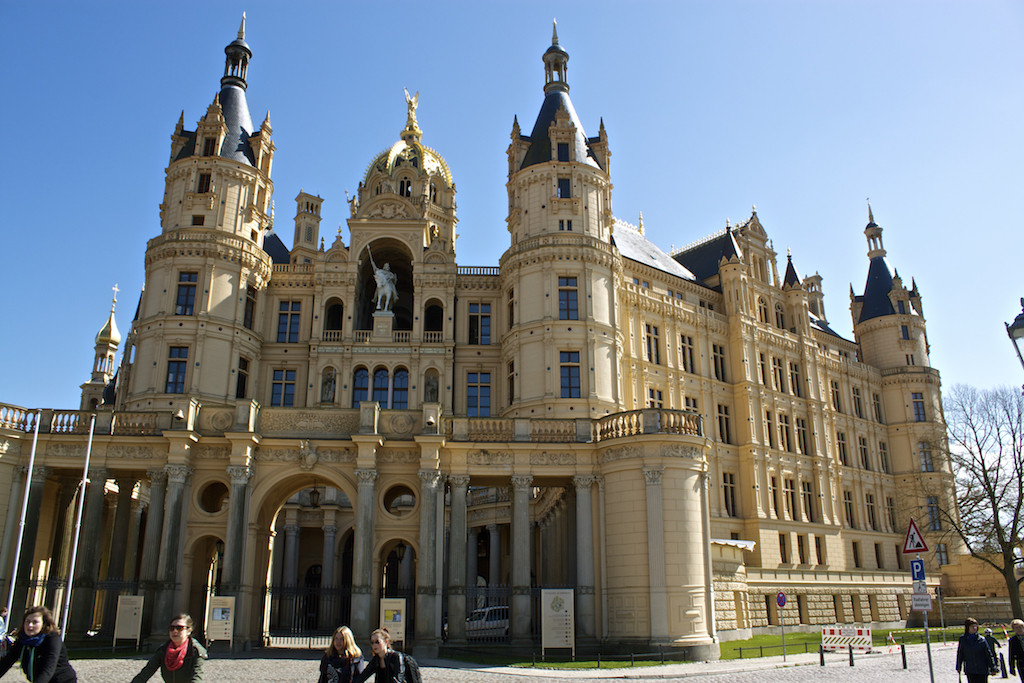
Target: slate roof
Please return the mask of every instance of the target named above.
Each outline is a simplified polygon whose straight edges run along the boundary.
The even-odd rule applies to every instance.
[[[639,232],[626,224],[617,221],[612,237],[613,243],[624,257],[667,273],[692,281],[697,281],[693,273],[673,259]]]
[[[703,282],[717,274],[719,269],[719,260],[725,251],[732,249],[739,253],[738,247],[735,243],[734,238],[729,231],[722,231],[721,233],[687,250],[675,254],[672,258],[683,267],[693,274],[698,282]]]
[[[862,322],[874,318],[895,314],[895,310],[888,296],[893,286],[892,276],[885,258],[880,255],[870,259],[868,274],[863,295],[854,298],[863,304],[858,321]]]
[[[554,90],[546,95],[530,136],[524,136],[520,138],[531,143],[520,168],[552,161],[549,128],[560,108],[565,108],[576,131],[575,149],[573,161],[601,168],[593,154],[581,123],[567,92]]]
[[[266,253],[271,256],[273,263],[278,264],[286,264],[290,263],[290,251],[276,234],[272,233],[267,233],[264,239],[263,248]]]

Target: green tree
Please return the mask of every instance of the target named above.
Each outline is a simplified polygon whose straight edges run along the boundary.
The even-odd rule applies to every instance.
[[[957,511],[946,511],[945,516],[953,531],[962,539],[971,555],[995,568],[1004,578],[1015,618],[1024,618],[1020,598],[1020,584],[1024,579],[1021,555],[1024,525],[1024,396],[1017,388],[1001,387],[990,390],[982,390],[958,383],[944,396],[944,407],[948,430],[951,462],[956,484]]]

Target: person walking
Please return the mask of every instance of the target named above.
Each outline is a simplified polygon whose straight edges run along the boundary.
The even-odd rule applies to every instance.
[[[164,683],[195,683],[203,681],[202,672],[203,662],[208,656],[204,647],[191,636],[194,626],[193,618],[183,612],[171,619],[169,626],[169,641],[158,648],[141,672],[132,679],[132,683],[146,683],[159,669]]]
[[[372,632],[370,640],[373,655],[367,667],[353,678],[354,683],[362,683],[368,679],[371,674],[375,674],[375,683],[422,683],[418,665],[412,657],[391,648],[391,637],[387,629],[378,629]]]
[[[978,633],[979,627],[977,620],[969,617],[965,621],[965,633],[960,637],[957,651],[956,668],[958,675],[962,670],[966,675],[969,683],[987,683],[989,675],[998,671],[998,666],[987,641]]]
[[[352,631],[346,626],[341,626],[334,632],[331,643],[322,658],[320,668],[320,677],[317,683],[351,683],[355,674],[360,672],[367,666],[360,649],[356,644]]]
[[[0,677],[4,674],[19,660],[23,672],[29,683],[76,683],[77,674],[70,664],[65,646],[60,636],[60,632],[50,611],[45,606],[33,606],[25,612],[22,627],[6,653],[0,660]]]
[[[1011,627],[1015,634],[1009,638],[1008,645],[1009,673],[1011,676],[1015,673],[1022,679],[1024,679],[1024,622],[1020,619],[1014,619],[1011,623]]]

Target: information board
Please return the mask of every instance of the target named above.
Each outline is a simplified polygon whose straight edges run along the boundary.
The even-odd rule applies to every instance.
[[[405,642],[406,599],[402,598],[382,598],[380,601],[380,620],[381,628],[386,628],[390,634],[392,642]]]
[[[542,648],[570,648],[575,652],[574,621],[574,589],[542,589],[541,604]]]
[[[137,647],[141,637],[141,630],[144,596],[118,595],[113,640],[128,639],[135,640]]]
[[[224,640],[233,641],[233,627],[235,607],[235,596],[211,596],[209,600],[209,610],[206,627],[206,637],[208,643],[217,640]]]

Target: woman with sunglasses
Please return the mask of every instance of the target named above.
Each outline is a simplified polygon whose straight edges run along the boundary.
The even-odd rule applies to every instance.
[[[21,629],[0,662],[0,676],[7,672],[20,658],[21,667],[26,679],[32,683],[74,683],[78,680],[76,673],[70,665],[66,650],[55,622],[49,610],[42,606],[33,606],[26,611]]]
[[[170,621],[169,630],[169,641],[158,648],[143,670],[133,679],[131,683],[143,683],[151,678],[159,668],[164,683],[190,683],[202,681],[202,670],[203,660],[207,658],[207,651],[191,636],[194,624],[193,619],[187,614],[179,614]]]
[[[353,679],[354,683],[363,683],[374,673],[376,683],[421,683],[421,678],[417,662],[410,656],[391,649],[391,637],[388,629],[377,629],[371,633],[370,641],[373,655],[369,663],[363,671],[354,675]]]

